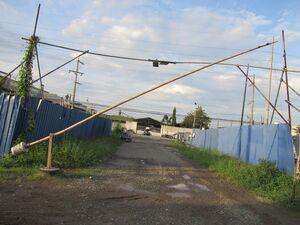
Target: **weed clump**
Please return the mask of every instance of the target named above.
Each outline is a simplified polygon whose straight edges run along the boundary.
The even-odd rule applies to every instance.
[[[112,156],[121,142],[120,138],[114,135],[109,137],[100,137],[88,139],[81,139],[77,138],[56,140],[53,146],[53,151],[52,164],[54,167],[65,168],[78,168],[87,167],[99,164],[101,162]],[[1,158],[0,159],[0,168],[13,168],[17,167],[36,168],[42,167],[46,164],[47,154],[47,143],[42,143],[32,147],[28,152],[19,155],[15,155],[8,154]]]
[[[194,162],[199,166],[207,168],[211,171],[214,172],[223,177],[232,183],[247,190],[274,201],[276,203],[289,207],[300,209],[300,185],[298,182],[296,193],[296,204],[291,204],[290,200],[292,187],[292,178],[277,168],[274,163],[265,160],[261,160],[258,165],[253,165],[246,162],[243,162],[236,158],[224,154],[212,149],[208,149],[188,147],[181,144],[176,144],[176,147],[181,154]]]

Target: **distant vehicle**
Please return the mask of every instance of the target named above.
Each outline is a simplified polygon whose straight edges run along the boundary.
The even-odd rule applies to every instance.
[[[151,135],[150,130],[150,128],[148,127],[146,127],[143,133],[143,135],[151,136],[149,135]]]

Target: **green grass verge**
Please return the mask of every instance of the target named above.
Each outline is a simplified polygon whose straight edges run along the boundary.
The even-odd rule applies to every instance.
[[[253,165],[241,161],[236,158],[223,154],[215,150],[206,149],[189,147],[181,144],[175,144],[176,147],[181,154],[188,159],[194,162],[199,166],[207,168],[211,171],[216,173],[232,183],[247,190],[255,193],[260,196],[273,200],[276,203],[289,207],[300,209],[300,183],[297,184],[296,197],[296,203],[292,204],[290,202],[292,186],[292,178],[279,170],[270,162],[262,161],[257,165]]]
[[[121,141],[118,135],[109,136],[86,139],[63,139],[55,141],[53,147],[53,153],[52,166],[62,168],[84,168],[97,165],[111,157],[121,143]],[[37,174],[39,168],[45,166],[47,157],[47,143],[42,143],[31,148],[29,152],[14,156],[9,154],[0,159],[0,179],[22,177],[34,178],[39,177]]]

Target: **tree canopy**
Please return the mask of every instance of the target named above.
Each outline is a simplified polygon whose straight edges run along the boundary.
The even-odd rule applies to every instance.
[[[203,129],[201,128],[208,129],[209,127],[209,123],[210,125],[211,120],[205,111],[201,106],[199,106],[192,112],[187,114],[182,123],[182,126],[185,127],[189,128],[193,128],[194,120],[195,117],[195,123],[194,128],[198,128]]]

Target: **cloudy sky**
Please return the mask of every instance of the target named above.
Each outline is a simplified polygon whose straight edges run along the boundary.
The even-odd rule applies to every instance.
[[[175,1],[167,0],[156,1],[136,0],[100,0],[86,1],[66,0],[62,1],[46,0],[37,1],[33,0],[0,0],[0,70],[10,72],[20,61],[27,43],[20,38],[31,36],[38,4],[41,3],[41,8],[37,34],[42,41],[100,53],[147,59],[155,59],[181,61],[214,61],[233,54],[271,41],[273,36],[279,42],[275,44],[274,61],[274,68],[283,67],[281,29],[285,29],[288,64],[289,69],[300,70],[300,17],[298,11],[300,4],[298,0],[278,1],[270,0],[260,1],[256,0],[248,1],[222,0]],[[179,114],[185,114],[193,110],[195,102],[203,107],[211,117],[240,119],[243,91],[245,77],[234,67],[216,66],[205,70],[146,95],[125,105],[125,107],[151,111],[170,112],[175,105]],[[97,56],[87,55],[80,58],[85,64],[79,68],[85,74],[78,80],[83,84],[78,87],[77,100],[93,102],[104,105],[111,105],[154,85],[178,75],[200,67],[199,65],[162,65],[158,68],[152,67],[151,63],[108,58]],[[74,75],[68,73],[68,69],[75,69],[75,63],[71,63],[43,80],[46,90],[63,96],[72,92]],[[76,56],[77,53],[38,45],[42,74]],[[238,63],[270,67],[271,47],[265,48],[229,61],[231,63]],[[255,74],[257,85],[267,94],[269,70],[250,69],[250,75]],[[255,120],[259,121],[265,114],[265,103],[257,92],[255,98]],[[289,73],[290,85],[300,92],[300,73]],[[279,109],[285,116],[287,109],[285,92],[283,88],[279,100]],[[273,102],[279,82],[280,72],[273,72],[272,97]],[[250,98],[251,90],[249,86],[246,109],[246,119],[250,112]],[[293,123],[300,123],[299,112],[292,110]],[[291,92],[291,101],[299,107],[299,97]],[[129,112],[127,114],[142,117],[146,115]],[[34,70],[34,78],[38,76],[36,64]],[[275,121],[281,122],[280,118],[276,116]],[[161,116],[152,116],[161,120]]]

